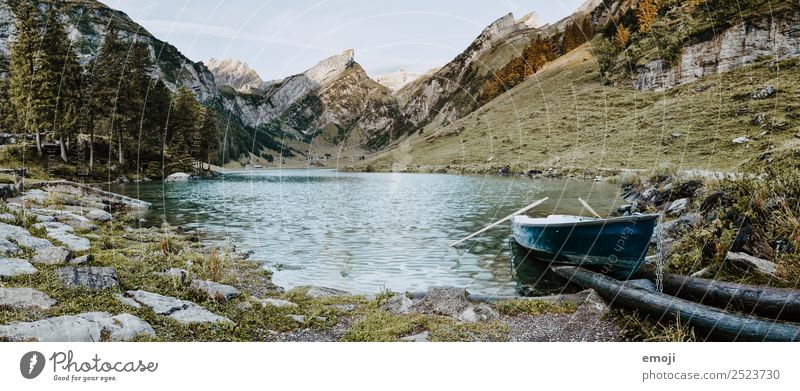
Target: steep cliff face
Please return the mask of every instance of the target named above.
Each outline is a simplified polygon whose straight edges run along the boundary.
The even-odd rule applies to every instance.
[[[43,12],[52,4],[57,7],[67,28],[67,32],[74,45],[81,63],[86,64],[96,56],[112,18],[123,38],[129,40],[145,40],[150,44],[151,52],[157,64],[157,72],[170,89],[174,89],[179,85],[184,85],[194,91],[200,101],[208,102],[218,97],[213,75],[202,63],[195,63],[184,56],[173,46],[154,37],[145,29],[131,20],[126,14],[107,7],[98,1],[90,0],[66,0],[58,2],[39,1],[38,6]],[[4,55],[8,55],[9,42],[14,36],[15,17],[7,2],[3,1],[0,5],[0,50]]]
[[[316,73],[311,76],[326,75],[318,78],[322,83],[318,84],[304,75],[295,76],[308,81],[314,88],[301,95],[291,95],[294,99],[278,114],[267,121],[262,127],[272,132],[279,130],[287,134],[298,135],[300,140],[317,143],[341,144],[366,149],[376,149],[393,139],[393,131],[399,118],[396,102],[387,88],[370,79],[359,64],[352,62],[342,62],[343,68],[329,67],[326,72]],[[281,101],[285,105],[289,101]]]
[[[653,60],[638,69],[634,83],[635,89],[660,91],[682,84],[694,81],[702,77],[718,74],[753,63],[760,58],[769,58],[777,61],[789,58],[800,56],[800,13],[788,13],[778,17],[771,16],[758,20],[741,22],[721,32],[715,37],[707,41],[684,47],[678,64],[670,68],[663,59]]]
[[[513,14],[507,14],[486,27],[467,49],[450,62],[432,74],[426,75],[407,85],[396,93],[400,102],[404,102],[402,112],[405,119],[406,131],[410,131],[426,125],[448,123],[474,110],[478,106],[475,97],[487,72],[492,71],[485,66],[492,60],[478,61],[481,57],[512,41],[525,38],[525,33],[532,31],[531,25],[537,23],[535,18],[529,15],[520,20],[515,20]]]
[[[217,87],[229,86],[236,90],[248,92],[254,89],[259,89],[263,87],[264,82],[255,70],[250,68],[248,64],[242,61],[234,59],[219,59],[211,58],[205,64],[214,76]]]

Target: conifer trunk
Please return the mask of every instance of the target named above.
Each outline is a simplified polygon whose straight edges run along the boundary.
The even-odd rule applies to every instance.
[[[118,157],[119,157],[118,161],[120,165],[123,165],[125,162],[124,154],[124,150],[122,136],[122,131],[120,130],[119,129],[117,133],[118,137]]]
[[[43,153],[41,139],[41,135],[40,133],[37,129],[35,132],[35,140],[37,151],[37,153],[39,157],[43,156]]]
[[[58,141],[59,141],[60,151],[60,155],[63,162],[67,162],[68,161],[67,156],[67,151],[65,143],[63,139],[63,137],[60,137]]]

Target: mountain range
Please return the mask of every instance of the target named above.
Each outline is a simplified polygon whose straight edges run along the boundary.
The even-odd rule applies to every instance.
[[[352,163],[374,159],[382,164],[395,158],[395,152],[416,143],[461,144],[451,138],[431,136],[466,132],[479,127],[480,121],[504,99],[518,93],[547,72],[552,75],[560,64],[570,64],[564,71],[574,72],[573,62],[580,52],[585,54],[580,61],[592,64],[585,72],[602,84],[626,91],[666,91],[702,78],[757,63],[764,55],[776,55],[776,61],[800,56],[800,30],[797,26],[799,5],[786,2],[774,7],[775,0],[748,0],[754,11],[738,22],[722,22],[712,17],[695,19],[712,20],[711,27],[696,26],[674,44],[677,58],[665,58],[645,49],[670,37],[649,37],[636,22],[640,0],[589,0],[569,16],[555,23],[540,26],[537,15],[530,14],[517,19],[511,14],[504,15],[485,28],[465,50],[448,63],[420,75],[402,71],[371,78],[357,61],[357,54],[351,49],[323,60],[305,72],[268,82],[245,63],[235,59],[212,59],[202,63],[189,59],[173,46],[158,39],[123,13],[94,0],[60,0],[58,9],[83,64],[95,56],[112,17],[127,39],[146,39],[157,64],[157,74],[171,90],[182,84],[193,91],[198,101],[218,111],[224,131],[224,160],[235,162],[279,156],[304,162],[324,156],[341,158]],[[510,72],[510,65],[539,41],[546,43],[553,54],[544,67],[517,76],[513,84],[503,84],[500,90],[484,99],[489,84]],[[597,34],[610,40],[629,25],[633,29],[628,48],[637,47],[635,62],[619,53],[607,61],[608,71],[597,72],[605,64],[598,53],[585,43]],[[8,41],[14,37],[14,17],[5,1],[0,4],[0,54],[8,55]],[[453,165],[482,162],[497,153],[436,160],[438,165]],[[666,7],[658,20],[678,20],[684,25],[685,4]],[[534,114],[513,125],[518,128],[538,128]],[[541,101],[541,94],[514,101],[515,105]],[[573,45],[566,43],[574,34],[586,35]],[[774,19],[768,20],[761,11],[770,5]],[[728,0],[709,0],[723,7]],[[570,54],[578,46],[584,49]],[[466,125],[465,118],[474,118]]]

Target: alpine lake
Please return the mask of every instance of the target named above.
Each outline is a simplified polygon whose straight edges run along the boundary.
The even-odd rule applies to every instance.
[[[577,198],[584,198],[599,214],[607,214],[625,202],[619,196],[619,188],[615,184],[577,179],[533,179],[526,177],[396,173],[355,173],[326,169],[275,169],[228,172],[216,179],[186,182],[148,182],[115,184],[109,190],[151,202],[153,206],[139,217],[143,226],[159,226],[163,223],[202,231],[204,240],[212,244],[235,246],[236,250],[251,252],[250,258],[274,271],[273,282],[286,288],[309,284],[333,287],[355,293],[376,293],[382,290],[403,291],[423,291],[432,286],[453,286],[467,288],[470,292],[494,295],[544,295],[564,290],[563,283],[549,275],[545,263],[525,258],[525,252],[512,241],[509,221],[453,248],[450,244],[486,226],[543,197],[550,197],[547,202],[527,212],[532,217],[542,217],[552,214],[586,214]]]

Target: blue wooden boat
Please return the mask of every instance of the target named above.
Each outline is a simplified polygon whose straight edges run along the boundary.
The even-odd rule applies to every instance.
[[[514,216],[512,220],[513,237],[517,243],[526,248],[538,259],[548,262],[588,267],[594,270],[619,279],[627,279],[638,270],[644,259],[658,218],[657,214],[643,214],[604,219],[564,215],[551,215],[545,218],[533,218],[522,215]]]

